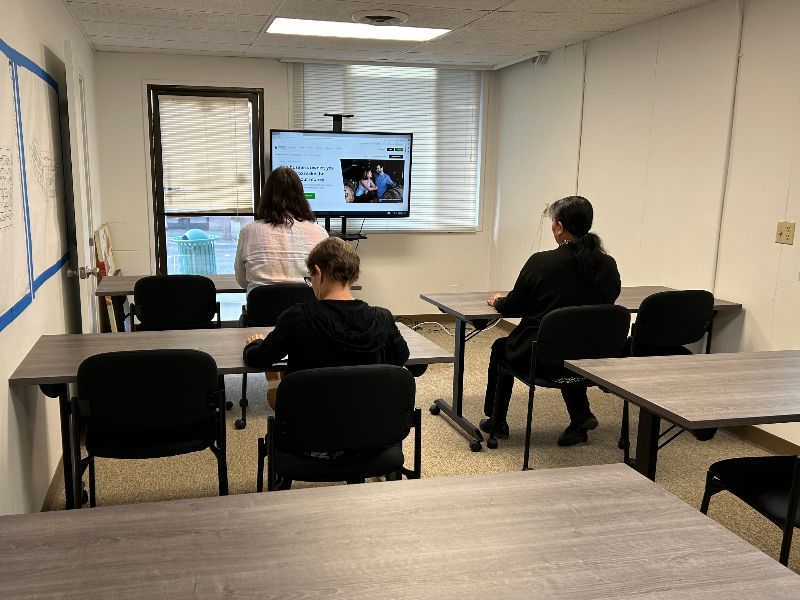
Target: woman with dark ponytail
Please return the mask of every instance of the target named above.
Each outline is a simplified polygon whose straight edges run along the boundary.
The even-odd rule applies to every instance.
[[[534,254],[528,260],[520,273],[512,291],[506,297],[496,293],[486,301],[505,317],[522,317],[521,322],[507,337],[496,340],[492,346],[484,408],[487,418],[480,421],[480,429],[490,432],[493,404],[498,401],[495,434],[503,439],[508,437],[507,414],[514,378],[507,374],[500,383],[499,396],[495,398],[498,363],[504,358],[522,372],[530,368],[532,341],[537,338],[539,325],[544,315],[555,309],[571,306],[614,303],[621,290],[620,277],[615,260],[606,253],[598,236],[590,231],[593,220],[592,204],[582,196],[568,196],[550,205],[551,229],[559,248]],[[564,446],[588,441],[588,431],[597,427],[597,419],[591,412],[585,388],[561,390],[570,418],[570,424],[559,437],[558,444]]]

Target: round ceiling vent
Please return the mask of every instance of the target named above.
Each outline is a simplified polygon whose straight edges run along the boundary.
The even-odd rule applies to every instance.
[[[386,10],[381,9],[379,10],[373,10],[359,11],[352,14],[352,18],[354,22],[371,25],[381,26],[394,25],[400,25],[408,21],[409,15],[398,11]]]

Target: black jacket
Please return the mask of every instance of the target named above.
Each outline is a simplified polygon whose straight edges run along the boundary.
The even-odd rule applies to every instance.
[[[495,302],[495,309],[505,317],[522,317],[521,323],[507,336],[506,353],[508,359],[519,364],[530,364],[531,342],[537,338],[539,325],[544,315],[555,309],[571,306],[614,303],[621,291],[621,282],[615,259],[603,253],[598,258],[598,267],[594,277],[581,273],[569,244],[564,244],[553,250],[536,253],[529,258],[520,273],[512,291],[505,297]]]
[[[279,318],[275,328],[264,340],[251,343],[244,348],[244,362],[251,366],[268,367],[288,356],[287,373],[312,368],[369,364],[387,364],[402,365],[409,359],[409,349],[398,329],[391,312],[384,308],[371,306],[360,300],[323,300],[298,304],[285,311]]]

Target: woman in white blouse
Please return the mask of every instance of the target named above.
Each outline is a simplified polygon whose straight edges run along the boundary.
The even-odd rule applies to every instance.
[[[324,228],[317,224],[313,213],[305,196],[301,180],[295,171],[287,167],[278,167],[272,171],[265,182],[255,214],[255,221],[241,228],[234,265],[237,282],[248,291],[260,285],[283,283],[302,283],[307,274],[305,260],[311,249],[328,235]]]

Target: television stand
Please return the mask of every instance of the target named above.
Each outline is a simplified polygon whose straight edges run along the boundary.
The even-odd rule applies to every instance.
[[[325,217],[325,228],[331,237],[337,237],[347,241],[353,241],[367,239],[367,235],[360,232],[352,233],[348,233],[346,227],[346,217],[341,217],[341,231],[332,231],[331,228],[330,217]]]

